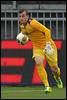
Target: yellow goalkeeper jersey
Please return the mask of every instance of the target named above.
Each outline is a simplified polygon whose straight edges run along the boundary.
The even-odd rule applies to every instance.
[[[44,48],[46,44],[46,42],[49,42],[49,40],[54,47],[55,45],[51,38],[51,31],[43,25],[36,20],[34,19],[31,20],[28,20],[27,24],[24,26],[25,25],[20,25],[20,31],[28,36],[31,41],[32,41],[33,47],[33,48],[37,48],[44,49]]]

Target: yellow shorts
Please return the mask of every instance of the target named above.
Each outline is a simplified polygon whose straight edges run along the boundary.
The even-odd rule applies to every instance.
[[[33,48],[33,57],[39,56],[45,58],[48,63],[50,66],[54,66],[57,65],[57,48],[55,47],[54,46],[53,51],[54,49],[53,54],[48,54],[42,50],[38,48],[36,49]]]

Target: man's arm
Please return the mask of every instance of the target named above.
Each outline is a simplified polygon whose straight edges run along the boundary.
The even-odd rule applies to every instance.
[[[34,19],[30,22],[30,24],[31,26],[40,31],[46,34],[46,35],[50,36],[50,30],[40,23]]]

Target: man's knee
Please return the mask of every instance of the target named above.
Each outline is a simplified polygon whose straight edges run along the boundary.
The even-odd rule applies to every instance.
[[[35,61],[37,65],[43,64],[44,62],[44,58],[42,57],[35,57]]]

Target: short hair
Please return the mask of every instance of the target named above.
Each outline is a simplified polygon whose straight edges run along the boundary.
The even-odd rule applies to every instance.
[[[23,13],[25,10],[26,14],[26,15],[30,15],[29,14],[27,9],[22,9],[18,12],[21,13]]]

